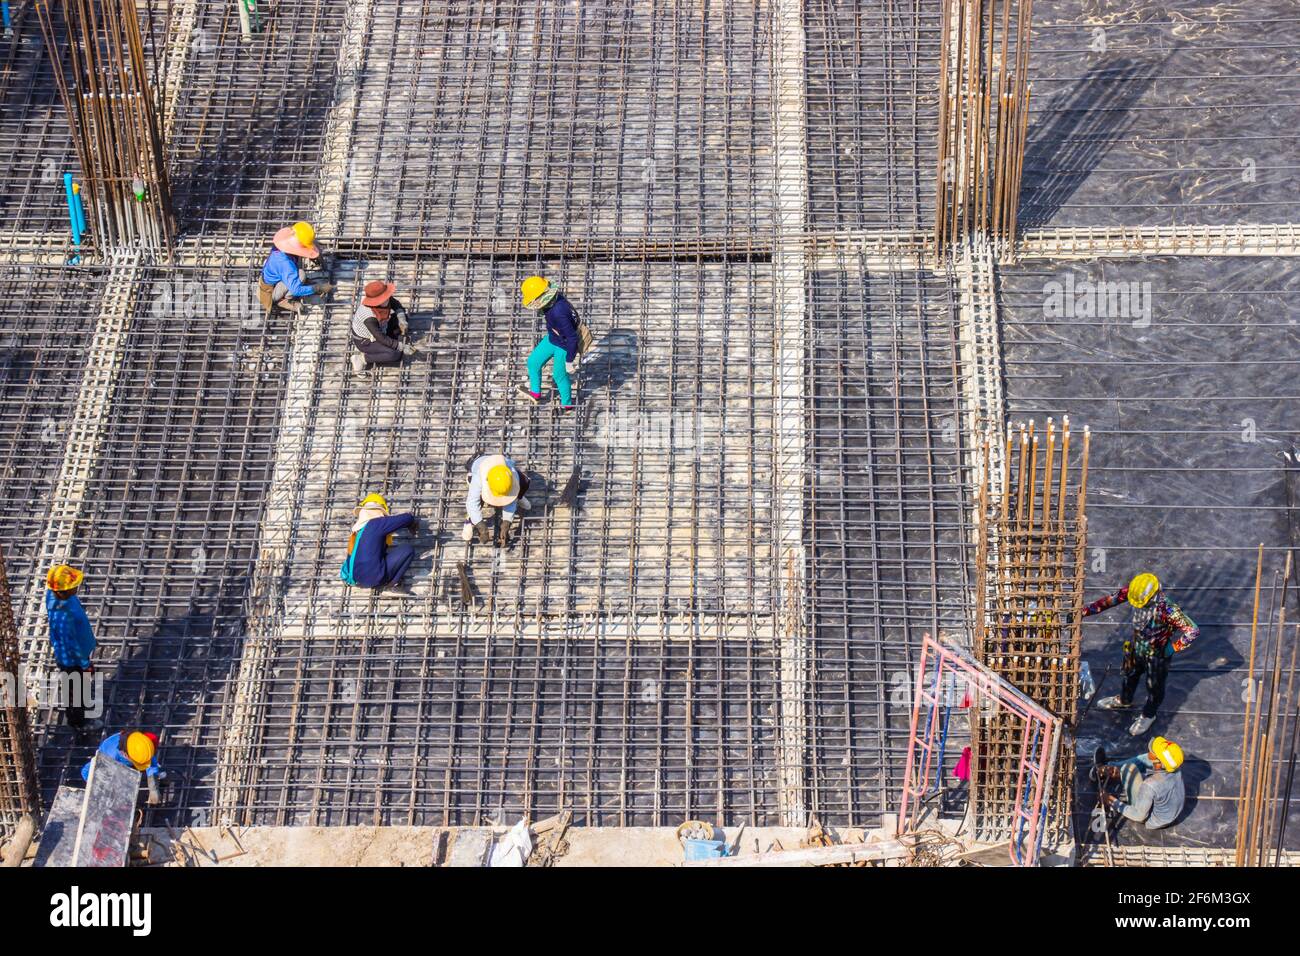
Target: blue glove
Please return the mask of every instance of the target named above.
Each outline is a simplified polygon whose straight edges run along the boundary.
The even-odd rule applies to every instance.
[[[1168,658],[1174,656],[1175,652],[1174,641],[1170,640],[1166,642],[1164,649],[1164,656]]]

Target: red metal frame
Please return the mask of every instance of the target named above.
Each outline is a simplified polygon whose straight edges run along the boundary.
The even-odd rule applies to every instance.
[[[927,632],[923,639],[911,717],[907,761],[897,827],[899,834],[909,832],[915,822],[910,815],[919,811],[931,777],[941,706],[946,687],[946,679],[964,679],[972,713],[989,706],[1006,709],[1024,721],[1018,757],[1017,792],[1025,796],[1017,802],[1012,829],[1021,833],[1025,839],[1013,839],[1010,852],[1014,863],[1024,866],[1036,866],[1042,832],[1044,795],[1050,793],[1063,722],[992,671],[953,646],[937,642]],[[928,706],[923,737],[918,736],[922,705]]]

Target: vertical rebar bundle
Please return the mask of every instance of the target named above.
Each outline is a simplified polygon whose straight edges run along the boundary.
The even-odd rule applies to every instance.
[[[988,438],[983,443],[983,473],[979,489],[979,530],[976,572],[977,615],[974,646],[976,659],[1070,725],[1074,723],[1079,693],[1079,658],[1086,522],[1085,507],[1089,443],[1088,429],[1073,456],[1068,417],[1059,428],[1049,418],[1045,436],[1036,435],[1032,422],[1007,431],[1000,473],[992,474],[995,458]],[[1023,725],[1003,712],[980,714],[973,731],[972,798],[977,831],[994,839],[1008,836],[1024,794],[1018,793],[1015,757],[1021,750]],[[1062,837],[1069,829],[1074,756],[1073,747],[1060,748],[1054,786],[1045,802],[1046,832]]]
[[[1032,0],[945,0],[942,25],[940,74],[938,166],[934,239],[936,250],[979,234],[1000,243],[1008,243],[1015,238],[1017,209],[1023,170],[1029,103],[1028,63]]]
[[[0,838],[9,832],[24,814],[37,814],[39,802],[32,740],[24,698],[25,692],[20,673],[20,651],[3,552],[0,550]]]
[[[1258,553],[1248,670],[1248,689],[1243,732],[1235,855],[1236,866],[1279,865],[1295,772],[1297,720],[1300,716],[1293,694],[1297,648],[1300,644],[1300,626],[1292,625],[1289,652],[1284,643],[1288,632],[1286,610],[1292,572],[1292,555],[1288,553],[1283,571],[1274,573],[1267,629],[1260,637],[1260,605],[1264,552],[1262,543]],[[1283,693],[1281,677],[1284,670],[1288,675]]]
[[[171,248],[174,231],[170,192],[151,75],[142,39],[138,8],[134,0],[38,0],[36,7],[45,44],[82,168],[82,187],[93,215],[92,238],[99,247],[140,246],[164,250]]]

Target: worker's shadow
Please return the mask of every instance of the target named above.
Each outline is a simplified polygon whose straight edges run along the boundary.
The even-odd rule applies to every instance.
[[[595,339],[594,348],[590,358],[584,358],[581,364],[581,383],[584,390],[607,389],[611,396],[617,393],[624,383],[636,374],[639,351],[637,334],[631,330],[614,328],[605,332]]]

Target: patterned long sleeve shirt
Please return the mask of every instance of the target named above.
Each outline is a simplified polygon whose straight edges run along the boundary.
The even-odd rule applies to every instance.
[[[1194,642],[1199,635],[1199,626],[1174,602],[1166,600],[1163,594],[1157,594],[1149,608],[1135,609],[1132,622],[1135,648],[1137,653],[1149,656],[1162,651],[1172,639],[1174,651],[1182,651]],[[1127,602],[1129,587],[1125,587],[1090,604],[1084,610],[1084,616],[1090,616]]]

